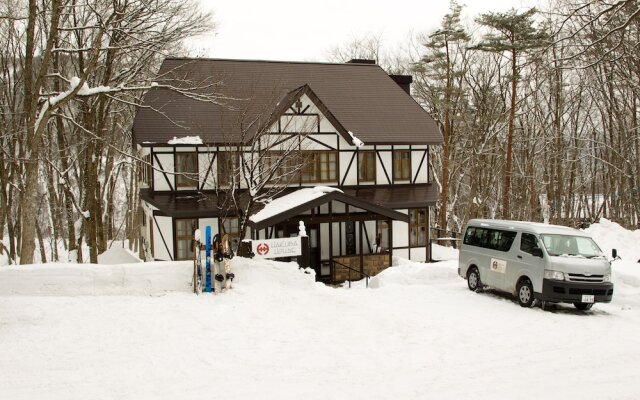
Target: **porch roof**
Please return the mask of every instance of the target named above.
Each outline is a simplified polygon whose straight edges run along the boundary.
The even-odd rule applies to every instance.
[[[336,190],[336,188],[322,187],[316,187],[314,188],[302,188],[274,200],[268,204],[261,210],[253,214],[249,219],[249,226],[255,229],[262,229],[287,220],[292,218],[306,211],[335,200],[391,219],[405,222],[409,222],[409,215],[372,203],[345,193],[341,190]]]

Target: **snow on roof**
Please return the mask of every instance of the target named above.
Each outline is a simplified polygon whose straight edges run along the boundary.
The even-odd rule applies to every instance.
[[[202,139],[198,136],[187,136],[183,137],[179,137],[181,138],[174,137],[170,141],[169,139],[168,144],[174,145],[175,144],[191,144],[198,145],[203,143]]]
[[[252,222],[257,223],[289,210],[293,208],[311,201],[330,193],[336,191],[343,193],[340,189],[324,186],[317,186],[312,188],[303,188],[271,201],[270,203],[266,204],[264,208],[249,218]]]
[[[348,131],[348,133],[351,137],[355,146],[359,148],[363,146],[364,146],[364,142],[363,142],[352,133],[354,132]]]

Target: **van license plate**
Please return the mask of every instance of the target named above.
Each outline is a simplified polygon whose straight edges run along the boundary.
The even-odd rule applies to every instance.
[[[582,295],[582,299],[581,302],[584,303],[594,303],[594,295]]]

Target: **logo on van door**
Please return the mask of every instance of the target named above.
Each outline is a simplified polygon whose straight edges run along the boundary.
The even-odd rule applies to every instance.
[[[491,261],[490,267],[491,271],[504,274],[506,272],[506,268],[507,262],[503,260],[497,259],[492,258]]]

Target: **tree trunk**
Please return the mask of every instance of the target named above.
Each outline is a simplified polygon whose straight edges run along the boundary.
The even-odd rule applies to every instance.
[[[503,189],[503,206],[502,215],[504,219],[510,219],[510,204],[511,188],[512,166],[512,156],[515,115],[516,99],[517,71],[516,49],[512,49],[512,69],[511,92],[511,108],[509,117],[507,145],[505,169]]]

